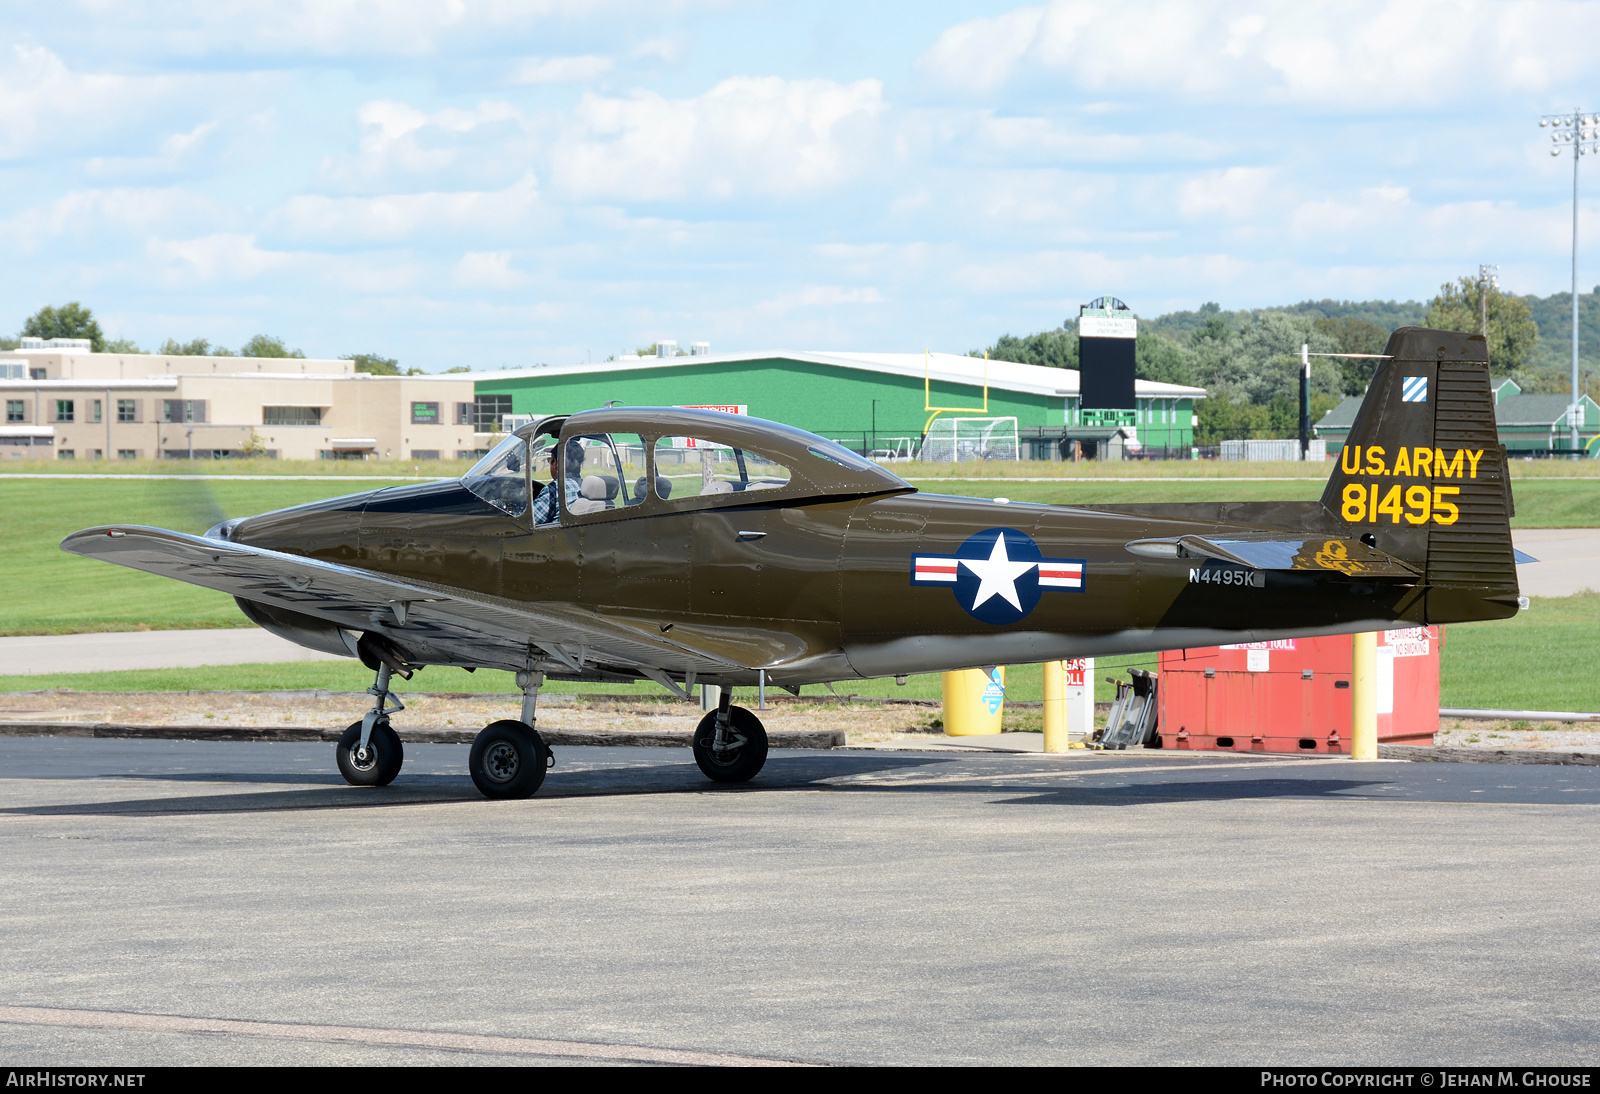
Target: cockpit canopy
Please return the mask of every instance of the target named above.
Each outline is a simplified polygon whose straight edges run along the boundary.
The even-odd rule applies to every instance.
[[[536,523],[601,514],[620,515],[832,495],[844,496],[911,492],[915,488],[878,465],[825,438],[778,423],[717,412],[675,408],[637,407],[597,410],[543,420],[518,428],[463,476],[462,485],[512,518],[524,518],[532,508]]]

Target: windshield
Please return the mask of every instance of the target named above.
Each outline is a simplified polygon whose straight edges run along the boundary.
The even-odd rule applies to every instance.
[[[528,509],[528,459],[527,442],[522,438],[513,436],[505,439],[469,470],[461,481],[469,491],[512,517],[521,517]]]
[[[811,454],[855,470],[882,470],[875,464],[834,441],[823,441],[809,446],[808,450]]]

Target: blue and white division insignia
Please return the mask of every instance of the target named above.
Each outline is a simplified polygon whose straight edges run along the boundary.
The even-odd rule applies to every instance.
[[[1427,402],[1428,378],[1425,376],[1408,376],[1403,378],[1402,391],[1402,401],[1418,403]]]
[[[918,555],[912,559],[911,584],[916,585],[945,585],[951,588],[962,607],[980,621],[997,625],[1013,623],[1025,618],[1036,607],[1044,590],[1083,592],[1085,559],[1044,559],[1036,543],[1026,533],[1008,528],[982,530],[968,539],[954,556]]]

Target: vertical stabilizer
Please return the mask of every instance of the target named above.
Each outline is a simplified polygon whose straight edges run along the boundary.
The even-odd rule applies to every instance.
[[[1497,438],[1485,340],[1479,335],[1405,326],[1392,334],[1323,496],[1323,505],[1375,547],[1424,568],[1426,587],[1426,620],[1435,623],[1500,618],[1516,614],[1518,592],[1510,530],[1512,503],[1505,452]]]

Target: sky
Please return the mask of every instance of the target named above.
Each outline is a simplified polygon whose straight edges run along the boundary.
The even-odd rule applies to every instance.
[[[1328,297],[1427,299],[1442,282],[1494,262],[1506,290],[1544,295],[1570,287],[1572,157],[1551,157],[1542,114],[1600,107],[1600,3],[1506,0],[1289,2],[806,3],[670,0],[7,0],[0,18],[0,328],[14,332],[39,306],[77,300],[94,309],[106,333],[152,348],[168,337],[234,345],[265,332],[320,358],[371,351],[429,371],[595,361],[663,339],[710,342],[715,352],[777,348],[961,352],[1060,324],[1091,298],[1112,293],[1146,316],[1216,301],[1229,310]],[[1580,286],[1600,283],[1600,158],[1582,158]]]

